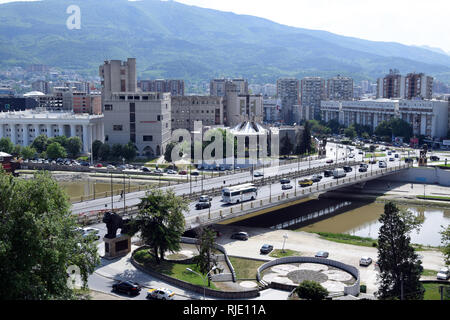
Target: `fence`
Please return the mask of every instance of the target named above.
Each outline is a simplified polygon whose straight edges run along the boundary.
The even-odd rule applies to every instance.
[[[311,263],[322,264],[340,269],[345,271],[351,274],[357,281],[352,285],[344,287],[344,295],[351,295],[355,296],[359,295],[360,289],[360,277],[359,270],[355,267],[333,260],[320,258],[310,257],[285,257],[268,262],[259,267],[257,271],[257,279],[259,283],[262,279],[261,278],[261,272],[267,269],[276,265],[284,264],[299,263]],[[297,287],[296,285],[280,284],[282,283],[272,282],[270,285],[271,287],[287,291],[291,291]]]

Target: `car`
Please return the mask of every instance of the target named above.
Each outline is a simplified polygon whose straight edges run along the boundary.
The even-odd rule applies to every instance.
[[[405,163],[413,163],[414,161],[414,159],[412,158],[405,158]]]
[[[305,179],[298,182],[298,184],[302,187],[309,187],[313,185],[313,181],[309,179]]]
[[[286,178],[284,178],[280,180],[280,183],[283,184],[289,184],[290,182],[290,180]]]
[[[392,156],[392,152],[390,150],[387,154],[390,156],[391,154]]]
[[[93,235],[95,240],[99,240],[100,239],[100,235],[99,234],[100,230],[96,228],[89,227],[85,227],[87,228],[82,229],[83,234],[82,235],[83,238],[87,238],[88,236]]]
[[[99,163],[94,166],[97,168],[101,168],[104,166],[100,163]],[[57,163],[60,163],[58,161],[57,159]]]
[[[90,163],[86,161],[80,161],[80,165],[82,166],[86,166],[86,167],[90,166]],[[53,164],[53,161],[52,162]]]
[[[120,281],[120,282],[113,284],[112,288],[113,292],[124,293],[128,294],[129,296],[133,295],[137,295],[139,294],[141,290],[141,286],[137,283],[136,283],[129,281]]]
[[[124,170],[128,168],[124,165],[120,165],[116,168],[122,170]]]
[[[248,240],[248,233],[244,232],[236,232],[238,233],[234,233],[231,235],[231,239],[233,239],[244,240],[244,241]]]
[[[155,169],[153,172],[158,174],[162,174],[163,172],[163,170],[162,170],[158,168],[159,169]]]
[[[191,176],[199,176],[199,172],[197,171],[193,171],[192,173],[191,171]]]
[[[116,167],[112,165],[108,165],[107,168],[107,169],[114,170],[116,169]]]
[[[328,164],[332,164],[334,161],[331,159],[330,159],[325,162]]]
[[[328,258],[329,254],[328,252],[324,251],[320,251],[316,253],[315,257],[320,258]]]
[[[432,161],[438,161],[441,159],[439,157],[435,156],[431,156],[430,159]]]
[[[265,175],[261,172],[258,171],[254,173],[254,177],[262,177]]]
[[[380,161],[379,164],[379,168],[387,168],[387,165],[385,161]]]
[[[360,259],[359,265],[362,266],[368,266],[372,263],[372,259],[369,257],[365,256]]]
[[[177,173],[180,175],[187,175],[187,171],[186,170],[182,170]]]
[[[270,253],[273,249],[273,245],[265,244],[261,247],[260,252],[262,254],[266,254]]]
[[[150,169],[146,167],[142,167],[142,169],[140,169],[144,172],[151,172],[151,170]]]
[[[399,158],[399,154],[395,154],[394,156],[395,158]]]
[[[322,178],[322,176],[317,174],[315,175],[313,175],[311,179],[313,182],[320,182]]]
[[[200,196],[198,201],[201,202],[210,202],[212,199],[213,198],[207,195],[202,195]]]
[[[363,155],[365,153],[363,151],[359,151],[358,154]]]
[[[349,158],[354,158],[355,157],[352,153],[351,155],[350,153]]]
[[[393,158],[389,158],[390,163],[391,162],[395,161],[395,159]]]
[[[437,274],[437,279],[440,280],[448,280],[450,277],[450,270],[447,268],[441,268],[439,272]]]
[[[173,300],[174,298],[175,293],[172,291],[168,289],[164,288],[155,288],[157,289],[152,289],[148,290],[147,295],[147,299],[170,300]]]
[[[361,172],[367,172],[368,170],[369,169],[365,166],[361,167],[359,167],[358,171]]]
[[[167,169],[167,174],[172,174],[170,175],[176,174],[178,173],[174,170],[169,169],[168,171]]]
[[[282,184],[282,190],[288,190],[293,188],[291,184]]]
[[[333,171],[331,170],[325,170],[324,173],[324,177],[329,177],[333,176]]]
[[[343,168],[346,173],[351,172],[353,170],[352,167],[348,166],[344,166]]]
[[[207,209],[205,208],[210,208],[211,206],[210,202],[198,202],[197,204],[196,202],[195,208],[198,210]]]
[[[377,162],[377,160],[371,160],[370,159],[369,164],[376,164]]]

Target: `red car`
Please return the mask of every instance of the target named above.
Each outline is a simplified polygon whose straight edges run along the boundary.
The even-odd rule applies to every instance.
[[[98,168],[100,168],[104,166],[100,163],[99,163],[94,166]]]
[[[181,171],[179,171],[178,174],[181,175],[187,175],[187,171],[183,170]]]

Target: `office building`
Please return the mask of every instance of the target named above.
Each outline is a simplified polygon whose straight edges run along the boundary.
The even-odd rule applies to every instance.
[[[190,131],[194,131],[194,121],[201,121],[204,126],[224,126],[224,120],[223,116],[224,112],[224,97],[204,96],[176,96],[172,98],[172,111],[171,109],[172,117],[172,130],[181,129],[185,129]]]
[[[173,96],[185,96],[185,85],[184,80],[170,80],[158,79],[156,80],[142,80],[138,81],[138,86],[142,92],[150,92],[169,93]]]
[[[227,94],[227,92],[236,92],[239,94],[245,94],[243,95],[249,94],[249,88],[247,80],[243,79],[213,79],[210,83],[210,95],[213,96],[225,97]]]

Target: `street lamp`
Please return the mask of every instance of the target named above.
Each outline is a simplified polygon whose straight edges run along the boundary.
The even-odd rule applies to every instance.
[[[206,280],[208,277],[210,272],[211,272],[217,269],[216,265],[215,267],[214,265],[213,268],[207,273],[205,277],[204,277],[199,273],[189,268],[186,268],[186,270],[195,274],[196,274],[201,277],[204,281],[204,295],[203,300],[206,300],[205,296],[206,284]]]
[[[286,232],[283,236],[284,240],[282,250],[283,254],[285,251],[284,252],[285,244],[285,243],[288,238],[288,234]]]

